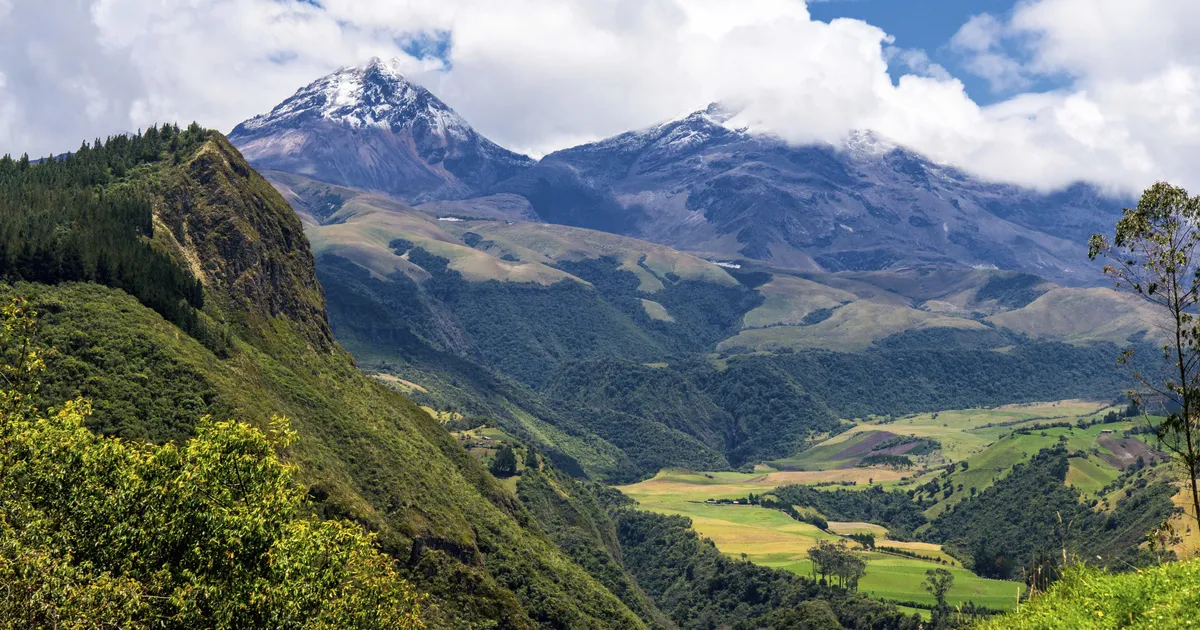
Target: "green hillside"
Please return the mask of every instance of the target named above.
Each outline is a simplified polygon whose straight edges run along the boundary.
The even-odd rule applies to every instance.
[[[1047,591],[1024,604],[1019,611],[976,625],[979,630],[1068,630],[1124,628],[1131,629],[1183,628],[1195,625],[1195,611],[1200,602],[1200,559],[1184,563],[1170,563],[1136,572],[1109,574],[1092,568],[1080,567],[1068,571],[1062,580]]]
[[[202,282],[204,299],[192,301],[196,319],[207,326],[188,333],[145,304],[156,305],[151,293],[139,299],[122,290],[88,283],[7,283],[2,296],[24,295],[43,316],[40,342],[50,348],[42,405],[55,405],[68,396],[85,395],[95,400],[95,426],[122,436],[167,439],[191,436],[198,416],[235,417],[263,426],[274,413],[291,417],[298,435],[290,454],[318,514],[350,518],[377,533],[381,548],[404,560],[401,571],[432,596],[425,615],[429,627],[460,627],[491,621],[510,628],[559,627],[639,627],[644,624],[629,608],[565,555],[530,522],[527,511],[421,409],[356,370],[352,358],[333,343],[313,262],[299,221],[281,197],[218,134],[192,129],[187,142],[160,141],[152,135],[118,140],[94,155],[117,162],[89,171],[91,191],[128,190],[153,210],[153,236],[137,237]],[[39,276],[19,251],[8,258],[6,277],[56,281],[73,278]],[[60,167],[65,174],[82,164],[77,157],[29,169],[35,178]],[[83,278],[121,286],[123,275],[100,275],[84,256]],[[46,251],[72,252],[70,243],[61,241]],[[71,215],[42,215],[70,226]],[[7,213],[2,220],[7,235],[15,230]],[[136,277],[157,278],[152,269]]]

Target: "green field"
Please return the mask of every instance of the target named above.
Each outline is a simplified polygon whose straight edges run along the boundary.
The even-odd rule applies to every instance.
[[[808,576],[812,570],[806,551],[821,539],[834,539],[853,533],[873,533],[880,545],[893,546],[945,561],[939,562],[877,552],[863,552],[869,565],[859,590],[884,599],[931,604],[932,600],[920,585],[926,569],[944,566],[957,578],[950,599],[953,604],[969,600],[993,608],[1010,608],[1016,603],[1018,583],[984,579],[970,573],[935,544],[886,540],[886,529],[874,524],[829,522],[828,532],[792,519],[784,513],[755,506],[706,503],[707,499],[741,499],[752,493],[760,495],[784,484],[820,484],[823,489],[880,487],[913,490],[935,479],[941,480],[935,503],[924,512],[931,519],[975,492],[981,492],[1042,449],[1062,443],[1071,454],[1066,483],[1077,488],[1085,498],[1106,499],[1098,494],[1140,455],[1153,459],[1138,437],[1123,437],[1123,432],[1144,421],[1138,418],[1080,428],[1078,422],[1093,422],[1113,409],[1105,403],[1072,400],[994,408],[945,411],[892,419],[876,418],[856,423],[851,429],[817,444],[792,457],[758,466],[754,473],[665,470],[647,481],[618,488],[650,511],[688,516],[699,533],[711,539],[723,553]],[[941,449],[915,457],[913,469],[854,466],[874,445],[895,436],[912,436],[939,441]],[[1040,424],[1069,422],[1071,427],[1033,428]],[[943,478],[947,465],[956,464],[948,477]]]
[[[1018,583],[980,578],[961,568],[935,545],[927,543],[908,543],[886,540],[883,527],[863,523],[830,523],[828,533],[809,524],[796,521],[780,511],[748,505],[708,504],[705,500],[744,497],[750,492],[760,493],[783,483],[796,483],[801,474],[813,479],[812,473],[743,474],[739,473],[692,473],[681,471],[665,471],[650,480],[618,489],[638,501],[642,508],[661,513],[683,515],[692,519],[694,529],[714,542],[720,551],[735,557],[744,557],[756,563],[785,569],[806,576],[811,574],[811,564],[805,552],[820,540],[838,540],[838,533],[871,532],[877,534],[878,544],[906,548],[921,554],[945,559],[947,564],[877,552],[862,552],[867,562],[867,572],[859,584],[860,591],[877,597],[932,605],[934,601],[921,586],[926,569],[946,567],[956,576],[955,584],[948,599],[952,603],[971,601],[994,608],[1010,608],[1015,602]],[[830,473],[863,473],[860,469]]]
[[[1118,448],[1116,453],[1100,442],[1102,437],[1122,442],[1122,432],[1144,422],[1138,418],[1084,428],[1055,427],[1019,434],[1014,432],[1041,424],[1091,422],[1113,409],[1102,402],[1071,401],[1006,406],[993,409],[957,410],[920,414],[894,419],[873,419],[857,423],[849,430],[788,458],[770,462],[772,467],[788,470],[846,474],[862,454],[864,442],[883,437],[882,433],[938,440],[942,447],[931,454],[912,458],[916,465],[904,474],[908,479],[896,480],[890,468],[859,468],[859,477],[870,477],[885,488],[918,486],[938,477],[949,463],[961,464],[950,476],[952,495],[938,494],[937,503],[925,512],[931,519],[971,494],[971,487],[980,493],[1008,473],[1013,465],[1064,439],[1069,452],[1085,455],[1071,457],[1067,482],[1086,496],[1093,496],[1120,475],[1119,466],[1133,462],[1120,460],[1130,450]],[[1137,439],[1129,438],[1126,443],[1137,451]],[[816,475],[814,482],[827,480]],[[963,461],[967,463],[967,469],[960,468]]]

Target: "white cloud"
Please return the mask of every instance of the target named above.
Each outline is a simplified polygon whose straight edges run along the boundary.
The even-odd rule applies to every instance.
[[[978,15],[961,29],[950,46],[971,57],[970,68],[1003,89],[1027,89],[1031,78],[1050,73],[1071,78],[1069,86],[1056,92],[1022,94],[985,108],[970,100],[961,83],[920,51],[896,49],[886,32],[857,20],[813,21],[801,0],[472,0],[322,0],[320,7],[295,0],[64,0],[16,3],[0,0],[0,75],[0,150],[42,153],[72,149],[83,138],[129,130],[162,120],[197,121],[223,130],[268,109],[311,80],[337,67],[374,57],[402,55],[401,43],[422,32],[451,32],[449,68],[437,60],[404,57],[405,72],[446,100],[484,133],[512,149],[540,153],[654,123],[721,98],[744,104],[741,122],[798,142],[837,141],[852,129],[869,128],[928,155],[993,178],[1052,188],[1083,178],[1131,192],[1162,176],[1200,186],[1200,40],[1190,37],[1186,25],[1200,22],[1200,3],[1106,0],[1034,0],[1020,4],[1009,21]],[[1007,40],[1018,40],[1029,55],[1019,62],[1004,54]],[[895,84],[888,75],[888,64],[911,72]]]
[[[925,76],[944,81],[948,81],[953,78],[944,67],[932,61],[924,50],[916,49],[904,49],[890,46],[885,49],[885,57],[889,63],[898,62],[914,74]]]
[[[1003,48],[1005,41],[1011,38],[1013,34],[1009,27],[993,15],[985,13],[971,17],[953,36],[950,43],[951,48],[965,56],[965,66],[971,73],[984,78],[994,92],[1005,92],[1027,88],[1033,84],[1022,64],[1008,55]]]

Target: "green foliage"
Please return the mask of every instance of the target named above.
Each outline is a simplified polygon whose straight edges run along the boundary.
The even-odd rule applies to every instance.
[[[730,287],[707,282],[685,281],[659,276],[642,264],[641,269],[660,279],[664,288],[652,294],[640,294],[638,277],[631,272],[618,269],[621,262],[611,256],[572,262],[560,261],[557,267],[591,283],[607,302],[624,313],[668,352],[703,352],[711,350],[719,341],[736,333],[740,326],[742,316],[762,303],[763,298],[755,292],[741,285]],[[647,315],[638,297],[650,297],[664,306],[674,322],[655,321]]]
[[[1200,217],[1200,197],[1190,195],[1184,189],[1160,182],[1146,189],[1135,208],[1124,210],[1112,242],[1098,234],[1091,236],[1089,257],[1103,256],[1112,262],[1103,268],[1116,286],[1140,297],[1162,318],[1165,335],[1170,341],[1159,349],[1163,365],[1155,372],[1133,372],[1140,390],[1131,393],[1136,402],[1147,395],[1167,409],[1164,419],[1155,427],[1159,444],[1171,452],[1181,467],[1189,487],[1194,517],[1200,526],[1200,486],[1196,472],[1200,467],[1200,324],[1194,315],[1200,298],[1200,238],[1197,222]],[[1121,362],[1128,362],[1134,350],[1126,350],[1121,356]]]
[[[202,321],[196,311],[204,305],[203,285],[171,257],[151,244],[155,232],[151,197],[137,182],[141,173],[163,163],[176,163],[189,156],[208,139],[208,132],[195,125],[183,131],[174,126],[152,127],[139,135],[120,135],[90,144],[84,143],[78,151],[61,158],[48,158],[35,166],[6,156],[0,160],[0,278],[46,283],[90,281],[125,290],[191,334],[201,334]]]
[[[25,596],[0,598],[0,616],[8,627],[47,627],[82,623],[133,628],[250,627],[303,628],[419,628],[419,598],[397,574],[391,560],[376,550],[373,538],[351,523],[305,518],[302,492],[274,450],[289,438],[286,423],[276,422],[276,441],[245,424],[204,422],[187,445],[148,446],[95,435],[82,426],[90,406],[76,399],[48,418],[6,414],[0,429],[0,582]]]
[[[610,591],[616,595],[647,624],[655,628],[670,628],[675,627],[638,586],[636,579],[625,570],[621,545],[617,538],[616,529],[601,496],[614,491],[591,482],[577,481],[548,468],[541,472],[527,468],[518,481],[518,497],[538,524],[570,558],[586,570]]]
[[[409,260],[425,269],[432,277],[424,283],[424,293],[440,302],[453,317],[483,363],[532,385],[544,382],[561,361],[597,356],[611,356],[649,362],[662,355],[662,349],[625,315],[607,303],[596,290],[574,281],[561,281],[548,287],[534,283],[466,282],[458,272],[448,268],[446,259],[433,256],[420,247],[409,251]]]
[[[87,419],[88,426],[101,433],[160,442],[191,437],[196,420],[206,414],[224,418],[233,415],[232,407],[194,365],[180,356],[187,345],[174,337],[174,328],[161,320],[156,334],[147,334],[145,326],[154,324],[140,312],[132,311],[124,301],[110,299],[113,294],[90,284],[64,283],[50,289],[41,285],[21,283],[12,290],[0,284],[0,300],[22,294],[41,314],[36,336],[41,347],[54,349],[41,355],[47,367],[41,378],[42,386],[31,398],[38,407],[48,408],[72,398],[87,397],[94,409]]]
[[[1038,556],[1061,558],[1063,553],[1091,558],[1101,557],[1103,563],[1113,566],[1126,566],[1147,561],[1138,548],[1148,533],[1171,515],[1174,488],[1160,483],[1145,485],[1120,502],[1111,514],[1095,512],[1082,502],[1078,490],[1063,483],[1069,466],[1065,449],[1057,447],[1041,451],[1026,463],[1015,465],[1012,472],[975,497],[957,504],[934,520],[925,535],[928,540],[951,545],[972,557],[975,572],[986,577],[1010,578],[1021,568],[1033,565]]]
[[[706,362],[693,362],[680,367],[714,402],[734,419],[727,433],[727,456],[733,465],[788,456],[802,449],[808,437],[815,433],[837,431],[840,424],[827,408],[824,402],[810,393],[800,382],[773,362],[753,362],[731,361],[726,370],[720,372]]]
[[[907,532],[912,532],[926,523],[922,506],[912,500],[907,493],[898,491],[884,491],[878,484],[865,490],[823,490],[804,485],[786,485],[775,488],[772,492],[780,501],[791,505],[813,508],[826,518],[834,521],[871,522],[888,528],[891,536],[900,536]]]
[[[940,568],[930,569],[926,571],[926,578],[923,585],[928,592],[936,598],[938,609],[944,609],[946,606],[946,596],[953,584],[954,580],[954,576],[948,570]]]
[[[998,275],[992,275],[984,285],[978,289],[975,295],[975,301],[986,301],[993,300],[1000,306],[1011,309],[1021,308],[1029,304],[1046,291],[1036,288],[1045,281],[1040,278],[1027,274],[1015,274],[1010,276]]]
[[[840,540],[836,543],[823,539],[818,541],[817,546],[811,548],[806,552],[813,565],[814,575],[820,576],[821,584],[837,585],[852,590],[857,590],[858,581],[866,574],[866,561],[849,548],[844,540]]]
[[[618,535],[625,556],[625,565],[648,595],[683,630],[696,630],[731,626],[737,630],[761,628],[804,628],[804,625],[776,625],[787,623],[801,623],[809,617],[821,617],[829,628],[872,629],[917,629],[919,618],[903,615],[893,606],[841,589],[824,587],[792,573],[726,557],[708,541],[698,538],[686,517],[659,515],[639,510],[618,509],[615,515]],[[824,602],[840,624],[828,625],[828,616],[819,614],[814,608],[825,608],[812,602]],[[806,615],[792,614],[803,605]]]
[[[21,395],[37,389],[36,380],[6,380],[20,389],[5,391],[0,412],[0,582],[9,594],[0,598],[0,625],[7,627],[117,626],[131,628],[248,627],[299,628],[420,628],[420,597],[398,576],[393,561],[377,550],[373,536],[345,521],[318,521],[308,515],[304,492],[278,454],[296,437],[285,419],[273,417],[269,435],[242,423],[202,420],[192,441],[158,445],[98,436],[83,426],[92,408],[84,398],[66,402],[55,414],[43,415]],[[0,346],[9,356],[14,348],[28,359],[18,366],[36,374],[39,364],[28,340],[35,314],[15,300],[5,310]]]
[[[1112,359],[1120,350],[1110,343],[1081,346],[1050,342],[1028,342],[1005,352],[956,348],[952,346],[905,348],[873,348],[859,354],[813,351],[767,356],[730,357],[729,364],[764,370],[771,364],[790,376],[798,386],[824,403],[836,416],[844,418],[995,406],[1015,402],[1082,398],[1111,399],[1127,391],[1128,373]]]
[[[489,470],[496,478],[506,478],[515,475],[517,471],[517,462],[514,450],[511,446],[507,445],[501,447],[490,464]]]
[[[1171,563],[1127,573],[1110,574],[1093,567],[1079,566],[1067,571],[1062,579],[1046,592],[1023,604],[1017,612],[993,618],[975,627],[981,630],[1103,630],[1119,628],[1137,630],[1185,627],[1181,622],[1195,619],[1195,612],[1200,605],[1200,560],[1184,563]]]
[[[871,454],[859,461],[857,467],[884,466],[894,467],[898,469],[903,468],[907,469],[913,467],[914,463],[908,456],[904,455],[878,454]]]

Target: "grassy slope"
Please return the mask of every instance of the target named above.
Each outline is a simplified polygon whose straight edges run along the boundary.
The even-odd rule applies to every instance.
[[[409,570],[420,586],[435,596],[428,620],[433,627],[461,627],[493,619],[507,627],[639,627],[642,623],[630,610],[540,534],[514,496],[499,486],[426,412],[358,371],[349,355],[333,344],[325,319],[322,296],[299,221],[279,195],[249,167],[225,140],[215,133],[193,159],[140,175],[157,198],[156,219],[171,232],[160,241],[194,264],[207,285],[209,316],[231,323],[235,342],[229,357],[219,358],[122,292],[91,285],[17,286],[45,314],[46,339],[57,347],[47,391],[62,395],[76,391],[96,397],[110,412],[97,421],[158,437],[153,417],[131,417],[121,402],[132,392],[172,391],[173,386],[194,390],[189,411],[218,413],[262,424],[274,413],[289,415],[301,436],[291,455],[322,512],[353,517],[379,533],[385,548],[406,559],[413,538],[426,540],[427,550]],[[111,377],[110,365],[147,365],[142,375]],[[187,425],[173,427],[174,436],[188,433]]]
[[[1069,572],[1066,577],[1043,594],[1022,605],[1019,611],[989,620],[976,626],[980,630],[1054,630],[1123,628],[1138,629],[1183,628],[1200,626],[1195,614],[1200,607],[1200,560],[1184,563],[1172,563],[1140,571],[1111,575],[1093,569],[1081,568]]]

